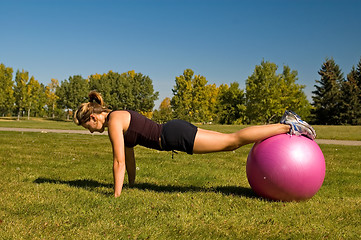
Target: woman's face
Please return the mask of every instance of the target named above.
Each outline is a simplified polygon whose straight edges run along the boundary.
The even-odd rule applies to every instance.
[[[104,125],[102,121],[101,122],[97,115],[96,117],[95,115],[93,116],[91,116],[90,120],[82,125],[84,128],[88,129],[91,133],[96,132],[100,132],[100,133],[104,132]]]

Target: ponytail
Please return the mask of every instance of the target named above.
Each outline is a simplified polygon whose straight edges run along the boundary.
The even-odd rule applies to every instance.
[[[89,101],[90,102],[81,104],[78,108],[74,113],[73,120],[75,124],[80,125],[84,124],[90,120],[90,115],[94,113],[99,114],[103,112],[110,112],[111,110],[104,106],[104,102],[102,97],[99,93],[95,91],[91,91],[89,94]]]
[[[88,96],[89,96],[89,102],[94,102],[94,101],[99,104],[99,105],[104,106],[104,102],[102,96],[100,95],[101,94],[95,91],[91,91]]]

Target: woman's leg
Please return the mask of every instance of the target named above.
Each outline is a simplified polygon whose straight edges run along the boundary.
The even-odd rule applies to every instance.
[[[214,152],[225,151],[231,151],[236,149],[244,145],[256,142],[278,134],[287,133],[290,131],[290,126],[285,124],[270,124],[272,125],[253,126],[242,129],[234,133],[228,134],[221,133],[202,129],[198,129],[194,142],[193,153],[197,154]]]

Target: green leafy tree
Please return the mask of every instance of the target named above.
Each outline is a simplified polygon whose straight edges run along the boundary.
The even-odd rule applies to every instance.
[[[111,71],[104,75],[97,74],[91,75],[89,78],[89,85],[90,89],[99,91],[110,108],[114,109],[126,109],[138,111],[144,114],[151,112],[154,107],[154,101],[158,99],[159,92],[154,92],[152,80],[149,77],[142,74],[131,71],[121,74]]]
[[[280,85],[279,83],[280,91],[280,102],[279,106],[283,108],[278,112],[277,118],[284,114],[284,110],[292,110],[298,113],[304,120],[308,120],[311,112],[311,105],[307,98],[306,94],[304,92],[305,85],[300,85],[295,82],[299,79],[297,78],[298,72],[295,70],[291,70],[289,66],[284,66],[282,74],[280,76]]]
[[[217,115],[216,111],[217,107],[217,100],[219,89],[220,88],[217,88],[216,84],[209,84],[207,85],[206,86],[205,96],[206,94],[205,100],[205,104],[207,104],[206,113],[203,122],[212,122],[217,120]]]
[[[282,74],[278,74],[276,73],[278,66],[274,63],[262,61],[261,65],[256,66],[253,74],[246,80],[246,106],[247,108],[246,113],[249,123],[268,123],[278,121],[286,109],[291,110],[303,115],[303,118],[308,118],[307,114],[310,110],[310,105],[303,91],[304,87],[303,85],[296,84],[297,76],[297,71],[292,71],[288,66],[284,66]]]
[[[207,81],[205,77],[200,75],[195,75],[192,80],[192,115],[193,121],[200,122],[207,122],[212,120],[212,116],[211,109],[210,110],[211,105],[210,101],[212,96],[212,94],[208,94],[208,93],[211,89],[210,85],[207,85]]]
[[[125,78],[121,76],[122,75],[116,72],[110,71],[108,73],[91,75],[89,78],[89,84],[90,90],[96,90],[102,94],[104,100],[108,107],[115,110],[120,109],[127,109],[127,101],[129,100],[129,96],[131,96],[131,82],[126,82]]]
[[[358,64],[359,65],[357,65],[355,77],[356,83],[358,87],[358,88],[360,91],[358,97],[359,95],[359,100],[361,104],[361,57]]]
[[[347,76],[346,81],[342,82],[341,89],[340,113],[341,123],[345,124],[349,124],[356,125],[361,124],[361,109],[360,94],[361,94],[359,86],[358,88],[357,80],[358,74],[354,66],[351,71]]]
[[[169,97],[166,97],[161,103],[158,109],[159,110],[154,110],[152,117],[153,120],[159,123],[164,123],[172,119],[172,111]]]
[[[278,88],[278,82],[279,78],[276,73],[277,65],[273,63],[267,62],[262,61],[261,65],[257,65],[254,72],[246,81],[246,93],[247,115],[248,118],[251,123],[258,122],[269,122],[270,119],[273,118],[279,109],[276,109],[277,99],[280,95],[277,96]]]
[[[322,79],[316,81],[317,84],[313,86],[317,89],[311,93],[315,94],[312,96],[314,109],[313,113],[315,113],[316,123],[321,124],[341,124],[341,115],[340,117],[341,109],[340,103],[341,101],[341,87],[344,80],[343,75],[339,66],[335,62],[332,58],[326,60],[323,64],[319,72],[318,72]]]
[[[174,95],[171,100],[171,104],[175,118],[183,119],[188,121],[205,122],[209,122],[213,120],[215,113],[216,100],[218,91],[215,85],[209,84],[204,76],[194,75],[194,71],[190,69],[186,69],[182,75],[176,78],[176,84],[172,90]]]
[[[186,69],[182,75],[178,77],[176,77],[176,81],[175,79],[176,84],[172,90],[174,96],[172,97],[171,101],[171,105],[174,112],[174,117],[177,118],[189,121],[193,121],[193,114],[194,116],[192,102],[193,101],[192,90],[192,78],[194,74],[193,70],[189,69]]]
[[[152,80],[147,76],[146,76],[141,73],[136,73],[133,71],[129,71],[126,73],[122,73],[121,77],[126,80],[122,82],[127,85],[123,87],[125,90],[129,89],[130,94],[127,99],[128,109],[136,110],[144,114],[152,111],[155,105],[154,101],[158,99],[159,93],[154,91]]]
[[[245,103],[245,95],[243,91],[239,88],[239,84],[236,82],[232,82],[229,87],[227,84],[222,84],[219,88],[218,96],[217,101],[217,108],[218,122],[222,124],[229,124],[242,123],[245,119],[245,112],[246,108]]]
[[[70,76],[68,80],[64,80],[61,84],[56,90],[56,94],[59,98],[57,102],[58,106],[62,107],[67,113],[67,119],[69,119],[71,111],[76,109],[82,103],[86,102],[88,99],[89,89],[88,80],[84,79],[82,76],[78,75],[73,75],[75,76]]]
[[[4,116],[6,115],[10,115],[11,114],[14,107],[15,101],[14,93],[13,86],[14,88],[13,75],[13,69],[9,67],[7,67],[3,64],[0,64],[0,114]]]
[[[21,72],[17,70],[15,78],[14,94],[16,107],[18,114],[18,121],[21,115],[22,117],[23,115],[23,111],[25,111],[27,107],[27,102],[29,98],[29,94],[27,85],[29,80],[29,73],[23,70]]]
[[[124,89],[124,84],[120,74],[112,71],[107,72],[109,73],[91,75],[89,78],[89,86],[90,90],[95,90],[101,93],[104,100],[108,107],[115,110],[118,109],[123,109],[124,107],[123,103],[123,99],[127,97],[122,92],[127,90]]]
[[[51,79],[51,83],[48,84],[45,89],[46,103],[48,114],[49,116],[50,114],[52,118],[55,118],[56,107],[57,107],[56,103],[59,98],[56,94],[56,90],[59,86],[59,83],[57,79]]]
[[[32,116],[38,116],[43,115],[44,111],[44,107],[46,102],[45,95],[45,89],[43,84],[41,84],[32,76],[27,84],[26,88],[27,92],[27,99],[25,106],[27,113],[28,119],[30,119],[31,113],[32,112],[33,112]]]

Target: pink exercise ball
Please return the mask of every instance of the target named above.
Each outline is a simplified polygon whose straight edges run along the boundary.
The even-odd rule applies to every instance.
[[[314,196],[321,187],[323,183],[325,175],[325,160],[322,151],[316,142],[306,137],[286,134],[281,134],[269,138],[255,144],[252,148],[247,159],[246,171],[249,184],[255,193],[261,197],[273,200],[290,201],[299,201],[308,199]]]

